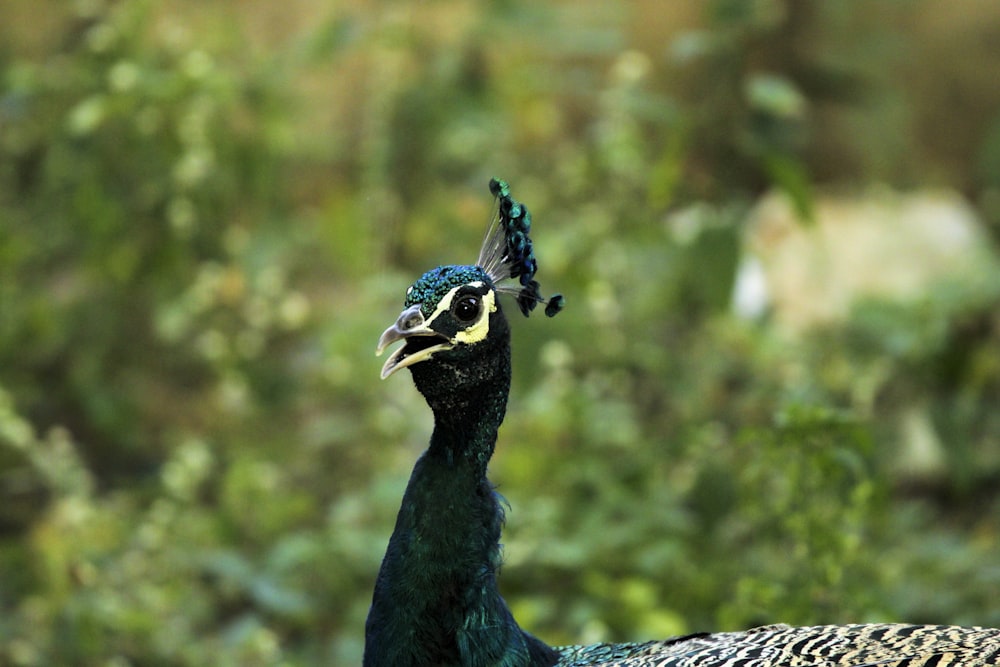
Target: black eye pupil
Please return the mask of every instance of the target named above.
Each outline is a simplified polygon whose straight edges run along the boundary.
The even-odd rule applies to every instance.
[[[465,296],[456,303],[454,311],[457,318],[462,321],[467,322],[474,320],[478,316],[480,308],[480,302],[478,298],[473,296]]]

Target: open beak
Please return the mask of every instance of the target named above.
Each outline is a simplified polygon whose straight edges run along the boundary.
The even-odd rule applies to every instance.
[[[386,348],[397,341],[404,340],[405,344],[392,353],[383,366],[381,372],[381,378],[385,379],[398,370],[430,358],[435,352],[453,348],[453,343],[443,335],[430,328],[425,321],[418,304],[408,308],[402,312],[395,323],[384,331],[379,340],[376,350],[376,356],[381,355]]]

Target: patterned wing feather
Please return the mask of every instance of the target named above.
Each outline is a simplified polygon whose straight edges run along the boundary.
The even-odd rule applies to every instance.
[[[562,647],[559,667],[915,667],[983,667],[1000,665],[1000,630],[968,627],[893,624],[798,627],[772,625],[741,632],[695,635],[658,642]]]

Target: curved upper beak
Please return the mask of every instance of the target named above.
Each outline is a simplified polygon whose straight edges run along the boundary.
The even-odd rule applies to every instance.
[[[388,346],[400,340],[406,340],[406,344],[398,348],[386,361],[381,371],[381,379],[386,378],[396,371],[429,358],[437,351],[451,348],[452,344],[445,336],[430,328],[425,321],[419,303],[404,310],[393,325],[386,329],[380,337],[376,350],[376,356],[381,355]],[[418,337],[424,340],[415,341]],[[435,337],[440,342],[435,342]]]

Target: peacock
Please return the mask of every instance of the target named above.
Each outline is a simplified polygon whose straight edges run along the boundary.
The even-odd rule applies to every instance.
[[[386,360],[380,374],[383,379],[406,367],[434,415],[434,425],[428,447],[415,464],[377,578],[365,629],[364,667],[579,667],[594,665],[629,667],[847,667],[927,667],[1000,665],[1000,629],[894,624],[876,624],[798,627],[771,625],[740,632],[702,633],[649,642],[552,647],[520,627],[497,588],[504,509],[486,474],[505,412],[511,380],[510,330],[499,297],[510,293],[525,317],[543,302],[550,318],[565,306],[559,293],[545,300],[535,277],[537,264],[530,235],[531,217],[526,207],[512,198],[507,182],[493,178],[489,186],[497,204],[477,264],[440,266],[427,272],[406,290],[403,312],[378,340],[377,355],[396,342],[403,342]]]

